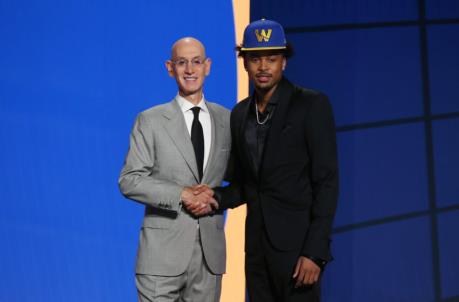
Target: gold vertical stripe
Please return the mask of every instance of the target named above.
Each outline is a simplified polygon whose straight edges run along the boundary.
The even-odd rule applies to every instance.
[[[246,297],[244,266],[244,235],[246,211],[246,206],[244,205],[235,209],[227,211],[227,216],[225,230],[227,245],[227,269],[226,273],[223,277],[222,287],[221,302],[244,302]],[[242,43],[243,29],[249,24],[250,18],[250,0],[232,0],[236,39],[236,43]],[[238,78],[237,97],[238,101],[248,96],[248,76],[244,69],[242,60],[237,59],[237,80]]]
[[[242,43],[243,37],[243,32],[245,28],[250,22],[250,0],[233,0],[233,13],[235,24],[236,44]],[[238,101],[242,100],[248,96],[248,91],[249,85],[248,80],[248,76],[244,68],[242,59],[237,59],[237,68],[238,86],[237,95]]]

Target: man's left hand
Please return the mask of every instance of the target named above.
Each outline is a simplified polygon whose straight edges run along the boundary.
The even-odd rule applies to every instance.
[[[318,265],[308,258],[303,256],[300,256],[296,265],[293,277],[296,281],[295,284],[295,288],[306,285],[311,285],[317,282],[319,278],[321,271],[320,267]]]

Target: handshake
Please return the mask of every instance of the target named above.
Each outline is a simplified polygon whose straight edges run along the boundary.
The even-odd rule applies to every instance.
[[[204,184],[200,184],[195,186],[183,188],[181,196],[182,203],[189,212],[198,217],[210,214],[219,207],[217,202],[214,198],[214,192],[211,188]]]

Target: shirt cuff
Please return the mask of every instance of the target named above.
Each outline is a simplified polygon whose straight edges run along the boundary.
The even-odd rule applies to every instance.
[[[328,262],[324,260],[313,256],[311,256],[306,255],[304,256],[314,262],[317,266],[319,266],[322,271],[323,271],[327,263]]]

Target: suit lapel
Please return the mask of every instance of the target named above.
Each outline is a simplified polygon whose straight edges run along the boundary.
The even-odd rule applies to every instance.
[[[261,178],[263,168],[265,168],[269,163],[273,162],[276,152],[277,146],[279,146],[279,140],[281,132],[287,120],[290,104],[294,90],[293,85],[284,78],[279,82],[279,86],[277,87],[280,98],[276,110],[273,116],[272,123],[267,137],[265,143],[263,155],[261,162],[259,174]]]
[[[253,158],[249,149],[249,145],[246,136],[246,128],[248,116],[250,112],[251,104],[253,99],[252,95],[249,100],[246,102],[246,106],[243,111],[242,122],[240,126],[239,132],[239,136],[240,140],[242,143],[240,145],[242,149],[240,152],[245,154],[246,155],[241,157],[241,158],[245,158],[248,160],[245,164],[246,167],[250,167],[250,170],[255,179],[258,179],[257,167],[255,166],[255,162]]]
[[[164,121],[164,127],[166,131],[185,160],[189,168],[192,172],[197,182],[199,182],[199,177],[197,165],[194,151],[190,136],[182,113],[180,107],[175,99],[166,106],[166,107],[163,113]]]

